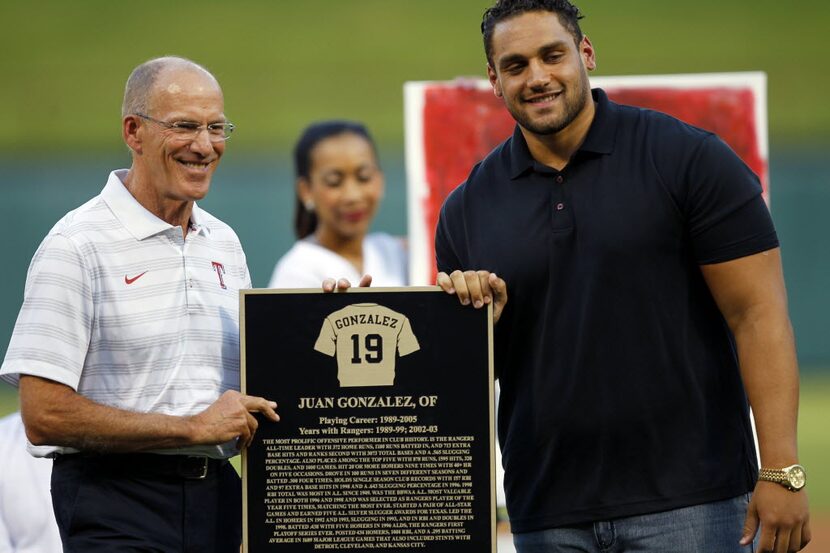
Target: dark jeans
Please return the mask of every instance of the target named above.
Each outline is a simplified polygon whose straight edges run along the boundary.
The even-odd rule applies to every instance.
[[[754,544],[743,546],[739,545],[750,496],[746,494],[732,499],[650,514],[585,524],[577,526],[551,529],[513,535],[517,553],[625,553],[629,552],[646,553],[750,553],[756,550]]]
[[[54,462],[51,482],[53,504],[65,553],[111,552],[149,552],[238,553],[241,540],[241,483],[233,467],[227,462],[211,461],[205,479],[192,479],[181,476],[174,458],[163,459],[157,454],[104,455],[100,456],[78,454],[60,456]]]

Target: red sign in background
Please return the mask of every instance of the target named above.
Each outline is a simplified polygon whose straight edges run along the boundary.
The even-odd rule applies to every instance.
[[[429,191],[421,206],[427,231],[426,245],[430,261],[434,259],[433,238],[441,206],[447,195],[465,179],[473,166],[487,155],[494,147],[512,134],[515,123],[500,99],[496,98],[490,90],[461,85],[436,84],[424,88],[423,127],[423,139],[425,175]],[[644,107],[667,113],[691,124],[716,133],[727,143],[760,178],[766,195],[768,191],[767,164],[759,143],[759,131],[756,119],[755,92],[752,88],[718,87],[682,89],[650,86],[606,89],[609,98],[619,103]],[[431,281],[435,277],[434,261],[430,262],[433,267]]]

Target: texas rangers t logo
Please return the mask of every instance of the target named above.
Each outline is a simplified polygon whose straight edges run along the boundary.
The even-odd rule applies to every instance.
[[[225,289],[227,288],[225,284],[223,275],[225,271],[223,264],[216,261],[211,261],[214,270],[217,274],[219,282],[221,288]]]
[[[338,378],[341,387],[366,386],[386,386],[393,385],[395,374],[396,351],[402,357],[421,349],[412,331],[407,317],[388,308],[374,303],[352,304],[332,313],[325,318],[318,338],[314,346],[315,350],[329,356],[336,356],[338,367]]]

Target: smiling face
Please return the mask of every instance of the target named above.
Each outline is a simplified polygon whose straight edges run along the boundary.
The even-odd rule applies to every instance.
[[[316,234],[320,243],[334,243],[364,238],[377,210],[384,188],[384,177],[378,165],[374,149],[366,139],[358,135],[347,132],[322,140],[313,147],[310,154],[311,163],[308,178],[300,178],[298,182],[298,192],[303,203],[307,205],[313,204],[318,220]]]
[[[579,118],[593,116],[584,109],[592,96],[587,72],[595,67],[594,50],[586,36],[577,45],[572,34],[563,26],[555,13],[546,11],[531,11],[503,20],[494,27],[492,38],[492,66],[488,66],[488,75],[495,94],[503,99],[508,110],[522,128],[537,135],[552,135],[565,130]]]
[[[172,130],[157,123],[128,114],[124,119],[126,135],[133,133],[127,140],[134,152],[133,165],[137,175],[141,175],[139,186],[156,198],[154,203],[163,205],[169,202],[191,202],[203,198],[208,192],[212,176],[225,149],[225,142],[210,142],[208,132],[201,131],[195,139],[183,139]],[[207,73],[196,68],[184,66],[169,68],[159,73],[147,103],[148,115],[155,119],[169,123],[190,122],[203,126],[213,123],[226,123],[222,92],[217,82]],[[154,211],[151,206],[144,206]]]

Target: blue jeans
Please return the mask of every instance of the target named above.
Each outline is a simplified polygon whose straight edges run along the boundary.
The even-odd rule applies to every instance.
[[[557,553],[561,552],[600,553],[749,553],[756,551],[755,544],[741,546],[739,542],[742,532],[750,496],[746,494],[732,499],[650,514],[518,534],[514,534],[513,539],[517,553]]]

